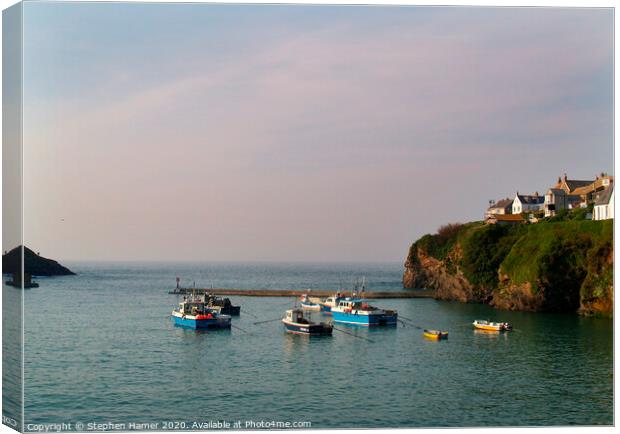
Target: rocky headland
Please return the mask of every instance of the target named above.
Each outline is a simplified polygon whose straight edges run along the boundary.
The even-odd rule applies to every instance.
[[[41,256],[24,246],[24,273],[34,276],[47,276],[74,275],[75,273],[54,260]],[[2,270],[3,274],[10,274],[21,273],[21,250],[22,246],[19,246],[4,254],[2,258]]]
[[[425,235],[411,245],[405,264],[403,283],[404,288],[434,288],[438,299],[488,304],[499,309],[556,312],[574,312],[584,315],[612,316],[613,310],[613,221],[571,220],[556,221],[552,219],[534,224],[506,225],[486,225],[481,222],[447,225],[440,228],[436,234]]]

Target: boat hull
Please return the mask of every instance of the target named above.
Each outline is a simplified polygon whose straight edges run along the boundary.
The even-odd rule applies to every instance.
[[[240,306],[213,306],[209,309],[215,310],[219,313],[224,315],[235,316],[239,316],[240,314]]]
[[[225,315],[238,316],[240,315],[240,306],[226,306],[222,308],[221,313]]]
[[[303,309],[306,310],[310,310],[317,311],[321,310],[321,306],[319,304],[302,302],[300,304]]]
[[[397,313],[389,314],[360,314],[335,311],[331,311],[334,322],[346,324],[366,326],[372,326],[395,325],[397,324]]]
[[[447,339],[448,337],[448,332],[443,332],[428,330],[424,330],[423,335],[424,333],[424,337],[432,340],[436,340]]]
[[[494,326],[484,325],[474,324],[474,328],[485,331],[501,331],[502,329],[502,328]]]
[[[193,316],[183,316],[173,312],[172,319],[176,326],[195,329],[218,329],[231,328],[231,321],[229,316],[222,316],[215,318],[204,318],[198,319]]]
[[[332,335],[333,328],[326,324],[321,323],[307,324],[303,324],[295,323],[284,320],[282,320],[285,330],[289,333],[307,335],[313,336],[328,335]]]
[[[320,308],[321,312],[325,314],[331,315],[331,311],[332,307],[328,305],[322,304],[321,303]]]

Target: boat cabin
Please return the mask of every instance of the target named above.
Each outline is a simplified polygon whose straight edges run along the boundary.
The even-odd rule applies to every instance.
[[[179,304],[179,312],[183,314],[194,315],[203,314],[210,309],[205,309],[205,303],[198,301],[185,301]]]
[[[349,299],[345,300],[341,300],[338,305],[339,307],[344,309],[359,310],[372,310],[376,309],[369,305],[366,301],[362,300],[352,300]]]
[[[216,296],[212,296],[214,295],[209,296],[205,295],[205,300],[208,304],[210,306],[214,306],[227,307],[232,306],[232,304],[229,298],[223,298]]]
[[[304,314],[303,310],[299,309],[294,309],[290,310],[286,310],[286,319],[287,321],[299,324],[309,324],[308,320],[304,318]]]

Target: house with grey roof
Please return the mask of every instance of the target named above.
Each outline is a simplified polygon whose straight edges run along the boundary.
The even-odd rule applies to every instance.
[[[539,195],[537,191],[534,195],[522,195],[517,192],[512,205],[512,214],[519,214],[525,212],[535,212],[540,211],[544,209],[544,196]]]
[[[544,207],[545,213],[545,217],[549,217],[564,209],[569,209],[584,208],[595,201],[599,196],[613,184],[614,177],[602,172],[601,174],[596,176],[594,180],[583,180],[569,179],[565,173],[563,177],[559,177],[557,183],[548,190],[545,195],[545,203]]]
[[[551,188],[545,193],[544,204],[545,217],[555,216],[560,211],[566,209],[571,209],[580,207],[583,201],[581,196],[576,194],[568,194],[565,189],[559,188]]]
[[[509,198],[504,198],[506,199],[501,199],[496,202],[492,202],[487,210],[485,214],[485,218],[494,215],[503,215],[512,213],[512,206],[513,200]]]
[[[578,189],[582,189],[591,187],[595,182],[594,180],[580,180],[568,179],[566,172],[563,177],[559,177],[556,185],[552,188],[565,190],[566,194],[572,194]]]

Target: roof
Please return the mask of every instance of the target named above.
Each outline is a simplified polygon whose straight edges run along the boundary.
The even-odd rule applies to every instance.
[[[505,214],[501,215],[495,215],[491,218],[493,218],[498,221],[515,222],[520,221],[524,221],[523,217],[519,214]]]
[[[598,178],[597,178],[594,183],[595,188],[608,185],[614,182],[614,176],[606,175],[603,176]]]
[[[517,195],[521,203],[528,204],[540,204],[544,203],[544,196],[536,195]]]
[[[592,180],[566,180],[564,181],[569,188],[571,192],[576,189],[581,187],[585,187],[590,185],[594,183],[594,181]]]
[[[489,207],[488,209],[502,208],[506,208],[512,205],[513,201],[513,199],[501,199]]]
[[[602,192],[600,194],[597,198],[595,202],[595,205],[605,205],[609,204],[611,197],[613,193],[613,184],[608,188],[606,189]]]
[[[571,194],[582,195],[587,194],[591,192],[595,189],[595,183],[594,183],[584,186],[573,189],[571,189]]]
[[[565,190],[564,190],[560,188],[551,188],[547,191],[557,195],[564,195],[566,194]]]

